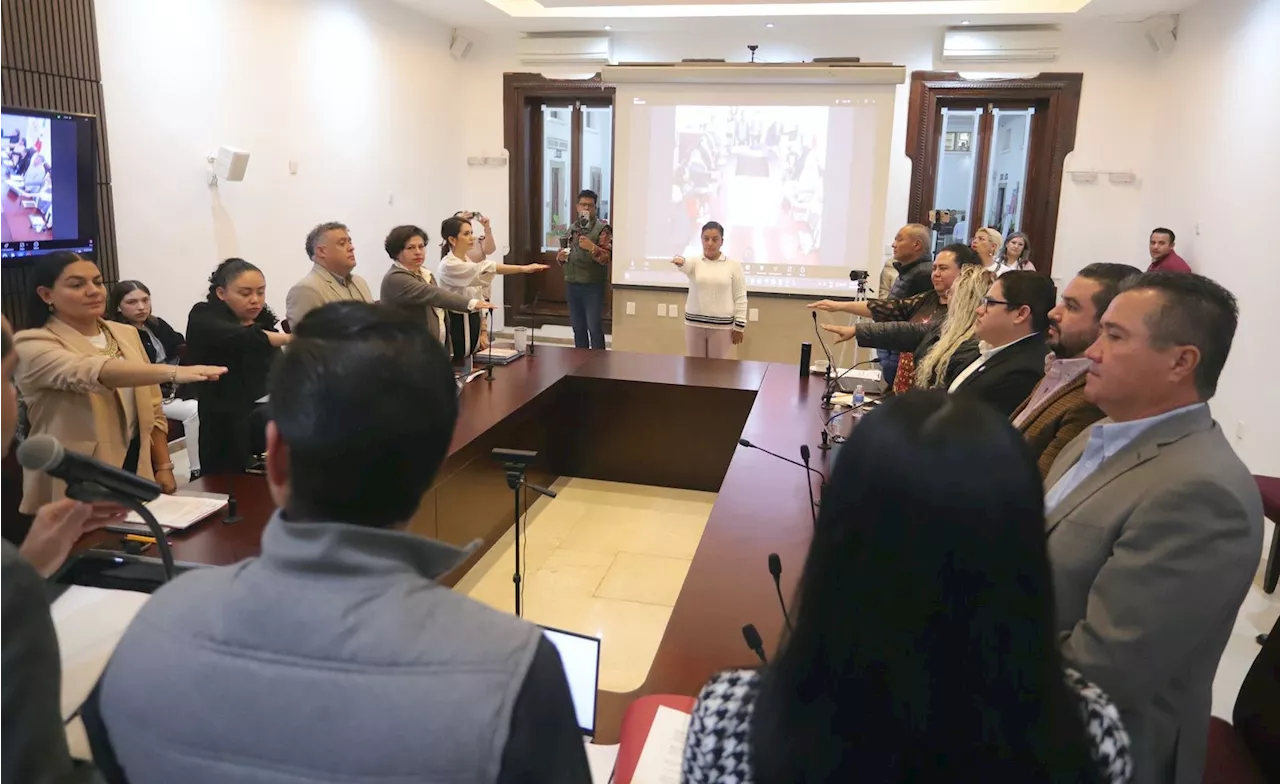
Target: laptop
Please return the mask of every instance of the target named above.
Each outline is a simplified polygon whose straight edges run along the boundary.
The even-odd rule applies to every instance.
[[[599,676],[601,643],[600,639],[562,630],[541,626],[545,638],[556,646],[564,668],[575,710],[578,725],[585,736],[592,737],[595,731]]]

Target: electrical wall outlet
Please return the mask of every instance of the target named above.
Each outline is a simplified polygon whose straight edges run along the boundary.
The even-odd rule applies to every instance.
[[[636,314],[636,307],[634,302],[626,302],[626,315],[633,316]]]
[[[657,304],[657,315],[660,317],[665,317],[667,314],[667,306],[664,302],[663,304]]]
[[[748,319],[751,322],[759,322],[759,308],[749,308]]]
[[[668,308],[668,315],[672,318],[677,318],[679,315],[679,306],[675,304],[671,304]]]

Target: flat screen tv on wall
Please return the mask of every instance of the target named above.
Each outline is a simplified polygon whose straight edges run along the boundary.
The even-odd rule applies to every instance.
[[[70,250],[92,255],[97,239],[96,148],[95,117],[91,116],[4,107],[0,115],[0,254],[7,265],[56,250]]]

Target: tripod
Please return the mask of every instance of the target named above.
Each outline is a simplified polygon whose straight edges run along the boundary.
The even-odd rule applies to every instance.
[[[522,618],[522,587],[523,577],[521,571],[521,491],[527,489],[553,499],[558,493],[547,488],[528,483],[524,478],[528,465],[536,459],[537,452],[522,450],[494,449],[491,455],[502,462],[508,487],[513,491],[514,526],[514,569],[513,574],[515,615]]]

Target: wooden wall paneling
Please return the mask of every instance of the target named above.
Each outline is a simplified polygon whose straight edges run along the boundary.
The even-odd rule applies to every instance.
[[[111,186],[110,161],[93,0],[0,0],[0,46],[0,89],[4,106],[93,115],[97,117],[95,138],[97,207],[96,261],[109,282],[119,278],[114,227],[114,208]],[[1,271],[4,314],[17,324],[24,320],[21,292],[27,284],[30,262],[5,263]]]
[[[937,111],[940,105],[962,100],[1029,102],[1037,107],[1037,117],[1045,115],[1041,144],[1035,147],[1034,162],[1028,170],[1023,230],[1030,236],[1035,249],[1034,262],[1041,272],[1051,273],[1060,197],[1066,155],[1073,151],[1083,78],[1081,73],[1045,73],[1026,79],[966,80],[957,73],[918,71],[912,73],[908,114],[906,153],[912,160],[912,176],[908,208],[908,219],[928,224],[928,212],[932,206],[937,157]],[[979,225],[983,216],[970,216],[971,225]]]

